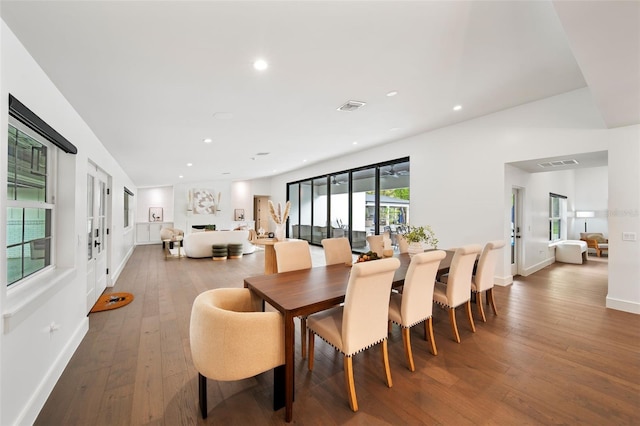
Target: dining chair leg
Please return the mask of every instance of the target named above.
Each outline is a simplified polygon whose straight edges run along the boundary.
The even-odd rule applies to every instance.
[[[434,356],[437,355],[437,351],[433,330],[433,318],[431,317],[426,320],[425,321],[425,340],[429,340],[431,348],[431,352]]]
[[[410,328],[406,327],[402,327],[402,334],[404,346],[405,355],[407,362],[409,370],[413,372],[415,369],[410,339]]]
[[[458,343],[460,343],[460,337],[458,331],[455,314],[455,308],[449,308],[449,314],[450,322],[452,330],[454,336],[454,340]]]
[[[358,406],[353,375],[353,370],[352,357],[344,355],[344,364],[345,382],[347,390],[349,401],[350,406],[353,412],[358,412]]]
[[[498,315],[494,297],[493,288],[489,288],[491,289],[487,290],[487,301],[490,302],[494,315]]]
[[[382,359],[386,377],[387,385],[390,389],[393,386],[392,381],[390,370],[388,354],[388,343],[387,339],[383,339],[381,347],[382,353]]]
[[[474,323],[471,308],[471,304],[470,300],[468,301],[467,301],[465,305],[466,307],[466,309],[465,309],[469,322],[471,328],[474,333],[476,332],[475,324]]]
[[[486,318],[482,304],[482,293],[480,292],[476,292],[476,302],[481,319],[484,322],[486,322]]]
[[[307,338],[306,327],[306,317],[300,317],[301,329],[301,357],[304,359],[306,356],[306,342]]]
[[[315,334],[313,331],[309,330],[308,335],[308,344],[309,342],[308,348],[309,352],[308,357],[308,370],[311,371],[313,370],[314,362],[314,348]]]

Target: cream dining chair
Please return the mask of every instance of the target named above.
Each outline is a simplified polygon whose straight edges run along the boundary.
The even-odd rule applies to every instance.
[[[451,263],[450,271],[448,275],[447,284],[440,282],[436,282],[433,297],[433,301],[448,309],[454,340],[460,344],[460,338],[456,322],[455,312],[455,308],[464,304],[466,309],[465,309],[472,332],[476,331],[472,316],[470,300],[471,290],[471,284],[473,269],[476,259],[482,248],[478,243],[457,248]]]
[[[487,243],[484,248],[479,258],[476,273],[472,278],[471,291],[476,295],[476,302],[482,321],[487,322],[482,304],[481,292],[486,292],[487,302],[491,306],[495,316],[497,313],[493,292],[495,268],[499,254],[499,250],[503,248],[505,244],[503,240],[495,240]]]
[[[312,260],[309,245],[306,240],[290,240],[275,243],[274,248],[276,256],[277,271],[279,273],[312,268]],[[306,358],[306,317],[299,317],[300,321],[301,345],[301,354],[302,358]]]
[[[378,257],[382,258],[384,249],[384,241],[383,243],[384,235],[370,235],[366,237],[370,250],[377,253]]]
[[[433,356],[438,354],[434,338],[432,321],[433,303],[433,294],[436,276],[440,262],[446,257],[446,253],[440,249],[414,255],[407,271],[402,294],[391,293],[389,309],[389,321],[397,324],[402,328],[402,332],[405,354],[409,370],[415,371],[410,338],[410,329],[421,322],[425,321],[425,340],[429,340]]]
[[[388,387],[393,387],[389,366],[387,346],[388,331],[387,327],[390,295],[394,272],[401,265],[397,257],[353,264],[347,286],[344,304],[308,317],[307,323],[309,331],[309,351],[308,368],[312,372],[314,357],[314,338],[316,334],[343,354],[345,380],[350,406],[353,411],[358,411],[358,406],[353,375],[352,356],[376,344],[381,343],[383,363]]]
[[[328,238],[321,241],[324,251],[326,265],[341,264],[347,264],[351,265],[353,263],[353,259],[351,247],[348,238],[341,237],[339,238]]]
[[[409,244],[403,234],[397,234],[396,238],[399,251],[400,254],[407,253],[408,253]]]
[[[261,303],[252,297],[250,290],[242,288],[221,288],[207,291],[198,295],[194,301],[191,312],[189,336],[192,361],[198,373],[199,403],[202,417],[207,418],[207,378],[220,381],[233,381],[252,377],[285,364],[284,333],[284,318],[279,312],[261,312]],[[276,393],[274,380],[274,398]]]

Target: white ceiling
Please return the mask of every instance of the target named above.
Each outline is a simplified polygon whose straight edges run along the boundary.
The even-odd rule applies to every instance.
[[[286,1],[282,2],[152,1],[1,1],[1,16],[138,187],[158,186],[190,181],[255,178],[292,170],[309,164],[565,92],[588,85],[609,128],[640,123],[640,2],[460,1]],[[356,112],[340,112],[335,109],[350,99],[368,103]],[[270,63],[265,72],[254,71],[251,63],[260,56]],[[231,113],[232,119],[217,119],[214,113]],[[386,97],[389,91],[399,91],[396,97]],[[214,143],[204,144],[203,138],[212,138]],[[460,103],[462,111],[451,109]]]

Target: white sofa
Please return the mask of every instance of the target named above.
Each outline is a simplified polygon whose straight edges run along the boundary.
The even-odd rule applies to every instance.
[[[255,247],[248,238],[250,234],[248,230],[230,230],[228,231],[218,231],[196,232],[190,233],[184,237],[183,244],[184,251],[187,257],[194,258],[199,258],[212,257],[212,244],[243,244],[243,254],[249,254],[255,252]]]
[[[579,240],[566,240],[556,245],[555,250],[555,255],[556,261],[565,263],[582,264],[587,260],[587,243]]]

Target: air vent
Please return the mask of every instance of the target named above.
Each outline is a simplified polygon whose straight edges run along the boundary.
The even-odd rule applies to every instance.
[[[336,109],[339,111],[351,112],[356,110],[366,105],[366,103],[364,102],[350,100],[343,105]]]
[[[258,156],[264,156],[269,155],[269,152],[259,152],[255,154]]]
[[[560,160],[549,162],[539,163],[538,166],[544,168],[557,167],[575,165],[579,164],[577,160],[573,159],[569,159],[571,160]]]

